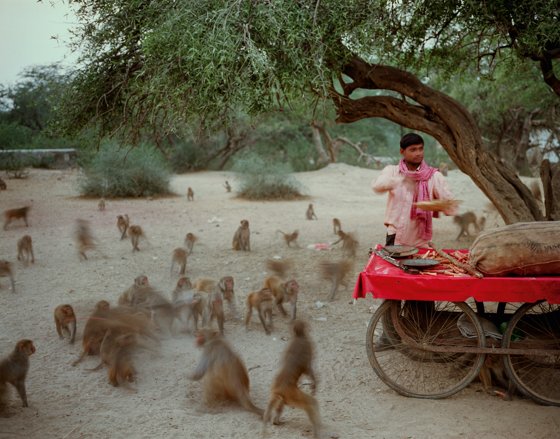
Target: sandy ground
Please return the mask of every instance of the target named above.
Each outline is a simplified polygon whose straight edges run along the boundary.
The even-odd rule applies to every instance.
[[[6,278],[0,279],[0,355],[8,354],[17,340],[30,337],[36,345],[27,382],[30,408],[22,408],[15,392],[11,393],[7,417],[0,418],[0,438],[152,438],[156,437],[223,438],[260,437],[261,420],[233,405],[223,405],[209,409],[201,402],[202,386],[186,379],[199,357],[192,334],[180,333],[163,339],[158,354],[144,353],[137,359],[138,379],[131,390],[109,386],[105,371],[90,372],[99,360],[91,356],[76,368],[69,365],[79,354],[80,344],[71,345],[58,339],[51,314],[57,304],[72,303],[78,315],[78,339],[95,302],[104,298],[113,303],[138,274],[145,273],[156,287],[169,296],[179,275],[169,273],[171,249],[180,246],[187,231],[200,237],[186,268],[190,278],[234,276],[236,296],[242,310],[246,294],[259,288],[266,274],[264,260],[273,256],[288,257],[295,261],[295,277],[301,285],[297,315],[309,322],[316,347],[315,365],[320,379],[317,395],[325,427],[343,438],[557,438],[560,430],[560,407],[543,407],[518,396],[510,403],[482,392],[478,382],[446,400],[422,400],[403,397],[390,390],[374,373],[365,354],[366,325],[379,302],[370,297],[351,304],[354,279],[366,262],[368,247],[383,240],[384,197],[372,194],[369,183],[380,172],[336,164],[318,171],[294,175],[304,186],[310,200],[287,202],[246,202],[225,191],[222,183],[227,179],[236,187],[235,175],[225,172],[203,172],[173,177],[171,186],[178,196],[162,199],[108,200],[106,212],[97,211],[97,200],[78,198],[77,171],[32,171],[28,180],[7,180],[9,190],[0,192],[1,210],[32,203],[29,229],[16,223],[0,233],[0,257],[14,262],[18,292],[12,295]],[[255,317],[248,332],[240,321],[226,320],[226,336],[250,369],[251,393],[255,404],[264,408],[280,356],[289,338],[288,320],[276,314],[274,334],[266,336]],[[306,248],[310,244],[333,241],[331,218],[341,218],[343,229],[355,233],[361,243],[350,288],[340,291],[334,303],[327,301],[330,284],[318,277],[318,261],[340,259],[342,250],[318,251]],[[487,200],[466,175],[451,170],[448,179],[457,199],[465,200],[460,209],[481,211]],[[310,425],[303,411],[286,408],[282,425],[269,427],[269,438],[311,437]],[[72,239],[75,219],[88,219],[104,255],[91,251],[89,261],[80,262]],[[150,242],[141,243],[141,251],[133,255],[129,241],[119,241],[115,216],[126,213],[145,229]],[[445,247],[467,247],[470,241],[454,242],[457,231],[450,217],[434,221],[434,241]],[[241,219],[250,220],[252,252],[247,253],[231,251],[231,238]],[[37,263],[27,266],[16,260],[16,241],[27,232],[33,239]],[[276,230],[300,230],[300,249],[287,249]],[[304,215],[308,202],[314,203],[318,221],[306,221]],[[195,190],[194,202],[188,202],[184,193],[189,185]],[[326,304],[318,309],[316,301]]]

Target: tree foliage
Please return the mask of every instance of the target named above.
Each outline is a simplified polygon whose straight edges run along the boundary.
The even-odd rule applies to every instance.
[[[513,170],[487,150],[479,128],[471,113],[457,101],[420,80],[434,73],[450,76],[469,66],[478,68],[482,75],[491,77],[497,64],[515,56],[537,61],[547,84],[556,92],[557,80],[553,64],[559,55],[558,5],[550,1],[499,0],[492,2],[468,0],[443,1],[329,0],[316,1],[296,0],[163,0],[157,3],[134,0],[72,0],[82,24],[77,33],[85,52],[68,101],[65,106],[64,128],[71,130],[91,126],[101,134],[118,134],[133,142],[149,133],[158,144],[186,122],[194,119],[228,125],[231,115],[243,110],[250,114],[289,108],[297,101],[306,100],[316,113],[323,110],[324,98],[330,98],[336,104],[337,122],[348,123],[371,117],[382,117],[409,128],[429,133],[442,144],[455,163],[472,178],[494,203],[507,222],[543,218],[534,199]],[[370,90],[369,96],[357,95],[361,90]]]

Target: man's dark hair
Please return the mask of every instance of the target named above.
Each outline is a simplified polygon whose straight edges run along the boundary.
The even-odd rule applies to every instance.
[[[409,146],[413,145],[424,144],[424,140],[423,139],[420,135],[413,133],[408,133],[403,136],[400,141],[400,147],[401,149],[405,149]]]

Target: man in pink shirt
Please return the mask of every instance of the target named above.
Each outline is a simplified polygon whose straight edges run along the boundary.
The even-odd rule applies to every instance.
[[[432,216],[438,217],[438,212],[426,211],[416,208],[414,203],[439,199],[453,199],[444,176],[435,168],[428,166],[424,160],[424,141],[420,135],[413,133],[408,133],[400,139],[400,153],[402,157],[398,165],[389,165],[382,170],[381,175],[371,184],[374,192],[380,194],[388,192],[388,199],[384,222],[387,229],[386,245],[398,244],[419,247],[426,247],[428,242],[432,239]],[[455,215],[456,206],[452,206],[442,212],[447,215]]]

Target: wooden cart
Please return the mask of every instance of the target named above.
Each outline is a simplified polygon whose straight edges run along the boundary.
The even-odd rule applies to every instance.
[[[367,329],[366,348],[368,358],[376,374],[390,387],[402,395],[420,398],[445,398],[463,389],[477,376],[485,362],[503,361],[506,373],[522,393],[542,404],[560,406],[560,277],[486,277],[482,279],[471,277],[432,276],[406,273],[373,253],[364,270],[360,273],[354,292],[354,299],[365,297],[368,293],[385,300],[373,315]]]

